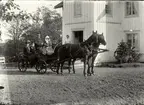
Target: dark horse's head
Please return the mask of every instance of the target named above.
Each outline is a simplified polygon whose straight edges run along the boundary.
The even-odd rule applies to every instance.
[[[97,34],[98,36],[97,40],[98,38],[98,42],[96,43],[99,43],[103,45],[106,45],[106,43],[103,33],[101,34]]]
[[[101,45],[106,45],[106,41],[105,41],[103,33],[102,34],[98,34],[97,31],[95,33],[93,30],[92,35],[85,41],[89,44],[93,44],[94,43],[98,45],[103,44]]]

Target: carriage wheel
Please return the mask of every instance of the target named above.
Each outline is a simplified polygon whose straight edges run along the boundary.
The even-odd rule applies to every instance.
[[[58,71],[57,70],[57,61],[54,61],[49,64],[49,68],[54,72]]]
[[[35,69],[36,69],[38,73],[42,74],[46,73],[47,69],[47,65],[45,61],[41,60],[39,60],[36,64]]]
[[[23,59],[19,61],[18,62],[18,67],[19,71],[24,72],[27,70],[27,66],[28,66],[26,61]]]

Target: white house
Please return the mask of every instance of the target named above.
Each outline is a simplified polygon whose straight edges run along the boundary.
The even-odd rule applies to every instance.
[[[63,14],[63,28],[62,39],[63,43],[65,43],[66,37],[67,34],[68,36],[69,34],[71,43],[78,43],[85,40],[91,35],[93,30],[96,31],[97,29],[98,33],[104,33],[105,39],[108,45],[104,46],[99,46],[110,50],[109,52],[106,52],[98,55],[96,61],[105,62],[110,62],[115,61],[114,55],[114,51],[115,51],[117,47],[119,42],[122,40],[127,41],[131,43],[131,46],[135,46],[138,51],[142,53],[144,53],[144,46],[143,48],[144,40],[144,12],[143,14],[144,8],[144,1],[96,1],[86,0],[84,1],[77,0],[73,1],[64,1],[54,7],[57,8],[61,8],[62,6]],[[144,61],[144,56],[142,57],[141,57],[140,61]]]

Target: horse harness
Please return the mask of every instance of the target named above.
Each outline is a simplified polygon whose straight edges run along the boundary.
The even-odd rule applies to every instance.
[[[71,59],[72,58],[77,55],[78,55],[81,49],[83,49],[79,43],[79,49],[78,49],[73,56],[71,53],[71,44],[70,46],[70,50],[69,51]],[[88,45],[85,45],[84,47],[86,50],[86,54],[88,49],[90,51],[91,51]]]

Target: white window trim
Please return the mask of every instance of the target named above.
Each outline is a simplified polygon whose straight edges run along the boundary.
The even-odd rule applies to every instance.
[[[132,31],[126,31],[128,30],[124,31],[125,33],[125,42],[127,42],[127,34],[137,34],[138,36],[138,48],[134,49],[138,52],[140,51],[140,34],[138,30],[134,31],[130,32]]]
[[[112,2],[109,2],[110,4],[111,12],[111,14],[107,13],[106,14],[107,17],[113,17],[113,6]],[[107,2],[107,3],[108,3],[108,2]]]
[[[80,1],[74,1],[73,8],[74,12],[73,10],[74,18],[76,18],[82,17],[82,2]],[[76,2],[80,2],[81,8],[81,14],[75,14],[75,4]]]
[[[137,10],[137,14],[129,15],[127,15],[127,10],[126,3],[129,2],[134,2],[132,1],[126,1],[124,5],[125,17],[126,18],[139,17],[139,2],[133,1],[136,2],[138,6]]]

